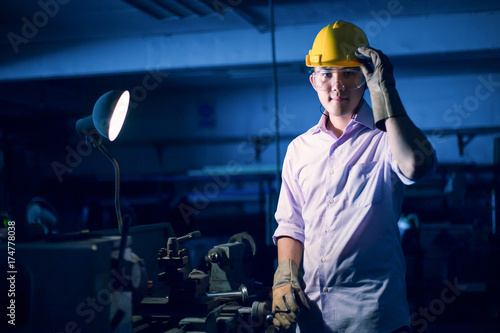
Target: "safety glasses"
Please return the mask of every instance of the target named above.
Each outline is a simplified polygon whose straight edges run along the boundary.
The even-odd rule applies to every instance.
[[[324,91],[332,91],[337,84],[340,90],[345,90],[358,89],[362,87],[365,83],[365,78],[362,72],[355,68],[342,68],[336,69],[331,68],[327,69],[312,70],[311,74],[314,86],[317,90]]]

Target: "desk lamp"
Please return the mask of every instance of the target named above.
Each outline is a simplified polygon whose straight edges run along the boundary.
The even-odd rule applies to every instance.
[[[120,184],[120,179],[118,163],[108,152],[102,143],[102,136],[110,141],[114,141],[118,135],[123,125],[128,110],[130,98],[130,94],[128,90],[123,91],[113,90],[101,96],[95,104],[93,111],[91,115],[81,119],[76,122],[76,129],[78,133],[86,137],[89,143],[102,152],[114,165],[116,178],[115,185],[115,206],[118,223],[119,232],[123,237],[123,222],[121,214],[119,194]]]

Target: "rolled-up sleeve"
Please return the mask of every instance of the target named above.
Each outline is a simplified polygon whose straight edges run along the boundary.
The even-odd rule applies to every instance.
[[[287,236],[297,240],[303,243],[305,238],[304,233],[304,221],[302,215],[302,208],[304,204],[304,199],[299,185],[293,169],[293,150],[290,145],[284,160],[282,174],[282,183],[275,218],[278,224],[278,226],[273,236],[274,244],[279,237]]]
[[[417,182],[414,180],[412,180],[405,176],[401,171],[397,162],[392,154],[390,147],[388,151],[391,166],[392,170],[396,173],[401,181],[407,186],[415,184]],[[423,176],[418,180],[422,180],[428,177],[433,174],[436,170],[438,165],[437,154],[436,156],[436,151],[433,151],[433,164],[431,169]]]

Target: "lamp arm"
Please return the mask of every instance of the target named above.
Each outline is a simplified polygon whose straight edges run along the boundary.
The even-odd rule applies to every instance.
[[[115,207],[118,223],[118,228],[121,236],[123,232],[123,223],[120,204],[120,173],[118,163],[114,157],[110,154],[104,146],[99,140],[95,140],[91,137],[87,137],[89,141],[92,145],[98,149],[111,161],[114,166],[115,172]]]

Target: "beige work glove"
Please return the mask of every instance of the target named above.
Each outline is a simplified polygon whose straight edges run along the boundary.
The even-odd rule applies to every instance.
[[[372,66],[363,64],[360,67],[366,79],[367,86],[370,92],[372,108],[376,127],[383,131],[386,131],[385,121],[389,118],[407,115],[395,86],[395,81],[393,73],[393,66],[388,57],[380,51],[369,47],[359,47],[357,51],[357,56],[362,59],[364,58],[370,61]]]
[[[274,276],[273,293],[273,298],[272,311],[283,311],[290,310],[290,313],[276,312],[274,316],[273,323],[276,329],[279,330],[281,326],[287,329],[296,321],[296,313],[300,310],[297,298],[301,305],[309,309],[307,299],[298,281],[298,266],[292,259],[285,259],[278,266]]]

